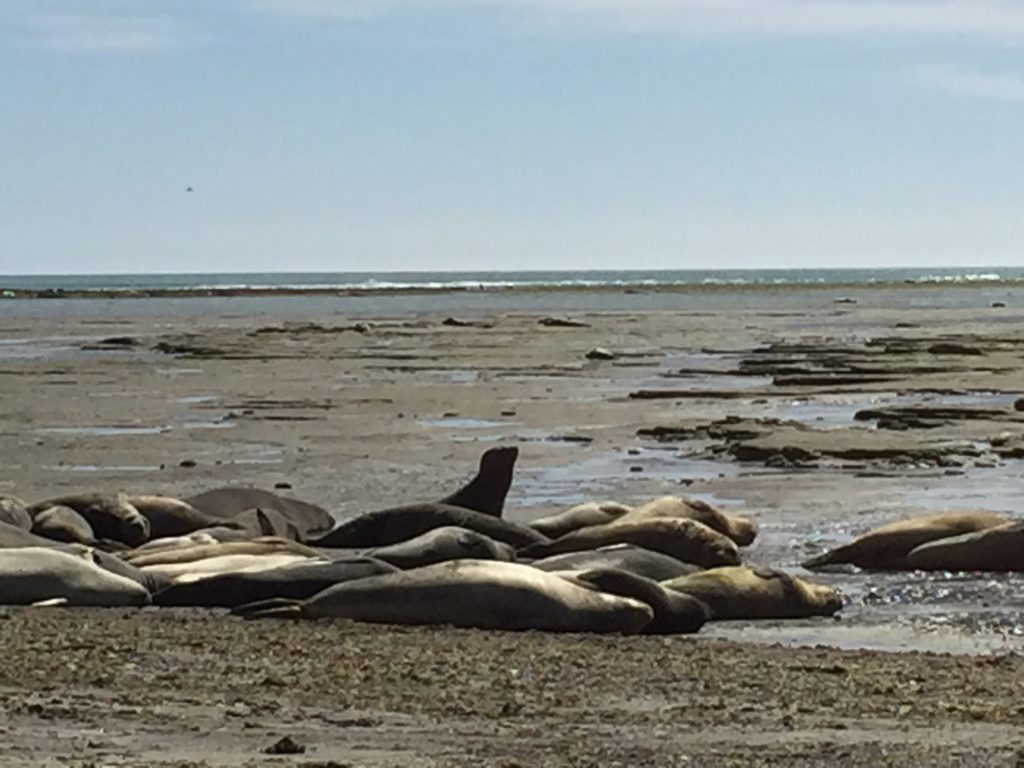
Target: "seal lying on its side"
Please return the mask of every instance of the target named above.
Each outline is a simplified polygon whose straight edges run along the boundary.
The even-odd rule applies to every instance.
[[[23,501],[15,497],[0,495],[0,522],[14,526],[24,530],[30,530],[32,525],[32,517],[28,514],[27,509],[28,505]]]
[[[940,539],[915,548],[906,557],[906,567],[915,570],[924,570],[1010,572],[1024,571],[1024,522],[1013,522],[972,533]]]
[[[450,625],[458,627],[516,631],[529,630],[631,634],[641,631],[654,617],[649,606],[633,599],[615,596],[581,586],[561,577],[519,564],[493,561],[457,560],[401,572],[347,582],[330,588],[305,601],[271,601],[238,607],[235,612],[254,617],[281,617],[302,618],[339,617],[368,622],[414,625]]]
[[[31,505],[28,509],[29,514],[34,517],[37,513],[54,506],[64,506],[69,507],[82,516],[91,527],[97,539],[106,539],[132,546],[136,546],[148,540],[150,533],[149,522],[129,501],[124,493],[109,494],[105,493],[84,493],[60,497]]]
[[[156,539],[185,535],[200,529],[222,525],[222,519],[201,511],[190,504],[177,498],[151,495],[132,495],[127,499],[150,523],[150,537]]]
[[[455,506],[429,503],[368,513],[342,523],[327,535],[308,543],[314,546],[332,548],[368,548],[400,543],[442,526],[456,526],[475,531],[497,541],[503,542],[514,547],[521,547],[534,543],[547,541],[546,537],[530,528],[479,512]]]
[[[260,537],[251,540],[208,543],[198,543],[190,546],[174,547],[159,549],[140,549],[125,553],[121,556],[127,561],[140,568],[162,565],[191,563],[211,558],[232,555],[250,555],[295,554],[305,557],[319,557],[320,553],[312,548],[287,539],[276,537]]]
[[[144,605],[150,601],[150,592],[140,584],[102,568],[94,562],[91,548],[80,547],[75,551],[61,551],[47,547],[0,550],[0,602],[13,605],[25,605],[52,600],[60,600],[65,604],[75,606],[133,606]]]
[[[514,561],[515,557],[514,550],[507,544],[495,541],[475,531],[455,526],[442,526],[403,542],[370,550],[367,554],[403,569],[413,568],[456,559],[468,559]]]
[[[623,570],[656,581],[662,581],[702,570],[700,566],[683,562],[667,555],[630,544],[616,544],[598,548],[594,550],[567,553],[533,561],[532,566],[548,572],[605,569]]]
[[[559,573],[564,577],[585,584],[592,585],[603,592],[635,599],[650,606],[654,614],[653,620],[642,630],[642,634],[687,634],[697,632],[711,616],[709,609],[700,600],[681,592],[667,589],[656,581],[621,570],[601,568],[579,572]]]
[[[864,569],[891,570],[903,570],[907,568],[906,557],[910,551],[926,543],[944,538],[980,531],[1010,522],[1006,515],[982,510],[939,513],[919,516],[886,525],[868,532],[848,544],[827,552],[804,563],[805,568],[812,569],[838,564],[851,564]]]
[[[307,565],[330,562],[324,558],[314,558],[299,554],[286,552],[263,554],[224,554],[200,560],[180,563],[163,563],[146,566],[142,568],[145,572],[160,574],[176,584],[193,582],[207,579],[214,576],[229,574],[254,573],[294,565]]]
[[[679,518],[695,520],[728,537],[741,546],[748,546],[756,538],[757,528],[753,521],[743,517],[730,515],[701,500],[683,498],[672,496],[663,496],[633,510],[619,518],[617,522],[622,523],[658,518]]]
[[[46,548],[64,552],[70,552],[77,555],[83,550],[79,545],[67,544],[43,538],[20,528],[0,523],[0,552],[7,549],[38,548]],[[93,549],[92,554],[93,561],[103,569],[132,580],[146,588],[148,592],[155,592],[167,585],[169,580],[154,574],[147,574],[112,554]]]
[[[96,543],[93,529],[85,519],[72,508],[58,505],[46,508],[35,513],[31,530],[33,534],[52,540],[68,543],[78,543],[86,545],[92,545]]]
[[[399,571],[395,567],[374,558],[356,556],[330,562],[302,563],[253,572],[219,574],[195,581],[174,584],[154,596],[154,604],[162,606],[220,607],[231,608],[244,604],[276,598],[304,600],[338,583]]]
[[[303,539],[317,537],[331,530],[336,521],[330,513],[317,505],[297,499],[280,496],[272,492],[253,488],[237,487],[226,487],[208,491],[182,500],[213,520],[207,527],[227,524],[227,520],[237,522],[237,517],[253,509],[273,510],[294,526]]]
[[[741,619],[799,618],[833,614],[842,608],[842,598],[838,591],[830,587],[814,584],[778,571],[737,566],[716,568],[662,582],[662,586],[687,594],[701,601],[710,609],[712,620]]]
[[[579,529],[612,522],[631,512],[633,508],[613,501],[602,501],[600,502],[590,502],[575,506],[562,512],[530,521],[528,526],[551,538],[557,538]]]
[[[518,553],[525,557],[545,557],[550,555],[595,549],[601,546],[618,543],[629,543],[666,554],[683,561],[706,567],[739,564],[739,554],[735,543],[729,538],[694,520],[678,518],[656,518],[630,522],[618,522],[581,529],[570,533],[552,542],[538,544],[527,547]]]

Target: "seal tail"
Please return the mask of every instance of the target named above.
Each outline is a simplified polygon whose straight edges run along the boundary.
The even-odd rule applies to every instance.
[[[487,451],[481,457],[477,474],[473,479],[456,492],[441,500],[440,503],[464,508],[501,518],[507,494],[512,482],[515,462],[518,456],[518,447],[512,446],[493,448]]]
[[[297,619],[302,618],[302,601],[283,598],[274,598],[266,600],[258,601],[237,606],[231,609],[232,615],[239,615],[247,619],[272,618],[286,618]]]

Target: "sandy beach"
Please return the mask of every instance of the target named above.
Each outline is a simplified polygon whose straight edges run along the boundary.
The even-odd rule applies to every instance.
[[[637,503],[665,494],[691,495],[754,518],[762,531],[744,561],[799,572],[800,562],[873,526],[925,511],[979,507],[1018,514],[1024,469],[1024,310],[991,306],[979,292],[973,305],[941,308],[845,301],[819,290],[804,300],[759,306],[641,311],[404,313],[400,315],[206,312],[200,316],[96,311],[80,316],[7,309],[0,317],[0,492],[35,501],[73,490],[114,490],[182,496],[222,485],[249,484],[314,501],[342,517],[394,504],[439,498],[472,474],[480,453],[495,444],[517,445],[521,453],[505,516],[521,522],[592,498]],[[848,571],[813,576],[841,588],[847,601],[838,619],[710,624],[694,637],[604,638],[375,627],[343,622],[249,624],[215,612],[4,609],[0,617],[6,662],[0,669],[4,765],[610,766],[845,765],[1023,765],[1024,579],[992,574],[867,574]],[[261,752],[286,734],[306,750],[291,757]],[[613,359],[588,359],[595,347],[608,350]]]

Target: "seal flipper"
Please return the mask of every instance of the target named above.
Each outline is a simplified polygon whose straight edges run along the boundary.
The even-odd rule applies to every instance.
[[[507,494],[512,482],[514,467],[518,454],[518,448],[514,446],[493,448],[485,452],[481,457],[477,475],[459,490],[443,499],[439,503],[468,509],[501,518]]]
[[[847,544],[831,550],[826,551],[822,554],[803,562],[802,567],[809,570],[813,570],[832,565],[848,564],[852,562],[850,558],[853,553],[851,544]]]
[[[291,618],[295,619],[302,618],[302,601],[285,598],[272,598],[236,606],[230,610],[231,614],[242,616],[247,619],[266,618]]]

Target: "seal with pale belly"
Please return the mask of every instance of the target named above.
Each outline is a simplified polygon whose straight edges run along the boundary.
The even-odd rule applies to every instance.
[[[757,534],[757,527],[753,521],[743,517],[728,514],[701,500],[669,496],[663,496],[634,509],[617,519],[616,523],[623,523],[658,518],[678,518],[695,520],[727,536],[740,546],[747,546],[753,542]]]
[[[194,581],[174,584],[156,594],[153,599],[155,605],[166,606],[220,607],[230,608],[247,603],[277,598],[303,600],[339,583],[398,571],[399,569],[375,558],[354,556],[329,562],[301,563],[253,572],[238,572],[213,575]]]
[[[47,546],[0,550],[0,603],[11,605],[27,605],[51,600],[73,606],[135,606],[149,604],[151,594],[144,586],[130,579],[102,568],[93,560],[93,551],[85,546],[64,552]]]
[[[905,570],[909,568],[906,558],[911,551],[924,544],[945,538],[981,531],[1008,523],[1010,519],[1004,514],[981,510],[946,512],[919,516],[886,525],[868,532],[848,544],[829,551],[804,563],[805,568],[814,569],[836,564],[851,564],[863,569],[886,570]]]
[[[916,547],[906,557],[906,567],[916,570],[1015,572],[1024,571],[1024,522],[1013,522],[976,532],[941,539]]]
[[[551,538],[557,538],[579,529],[612,522],[631,512],[634,508],[612,501],[601,501],[581,504],[559,513],[533,520],[528,523],[529,527]]]
[[[442,526],[407,541],[370,550],[366,554],[403,569],[414,568],[455,559],[471,559],[513,561],[515,557],[514,550],[507,544],[495,541],[475,531],[455,526]]]
[[[654,518],[631,522],[616,522],[576,530],[551,542],[530,545],[516,554],[523,556],[540,558],[563,553],[590,550],[607,545],[621,543],[632,544],[666,554],[679,560],[706,567],[738,564],[740,560],[736,544],[726,536],[697,521],[683,518]]]
[[[125,493],[84,493],[70,495],[44,501],[30,506],[27,511],[32,516],[50,507],[63,506],[71,508],[85,519],[91,527],[96,538],[120,542],[129,546],[136,546],[148,540],[150,533],[149,523],[129,501]]]
[[[615,544],[589,551],[573,552],[552,556],[531,562],[530,565],[545,571],[570,571],[604,569],[614,569],[630,572],[659,582],[702,570],[700,566],[683,562],[667,555],[630,544]]]
[[[842,609],[842,596],[833,588],[815,584],[778,571],[739,566],[712,569],[662,582],[662,586],[692,596],[707,606],[710,611],[712,620],[746,619],[802,618],[831,615]]]
[[[311,618],[336,617],[368,622],[413,625],[451,625],[456,627],[514,631],[533,630],[557,632],[637,633],[650,623],[654,614],[649,606],[635,599],[620,597],[574,583],[567,579],[520,564],[466,559],[447,562],[401,572],[351,581],[331,587],[305,601],[269,601],[239,607],[235,612],[255,618]]]

